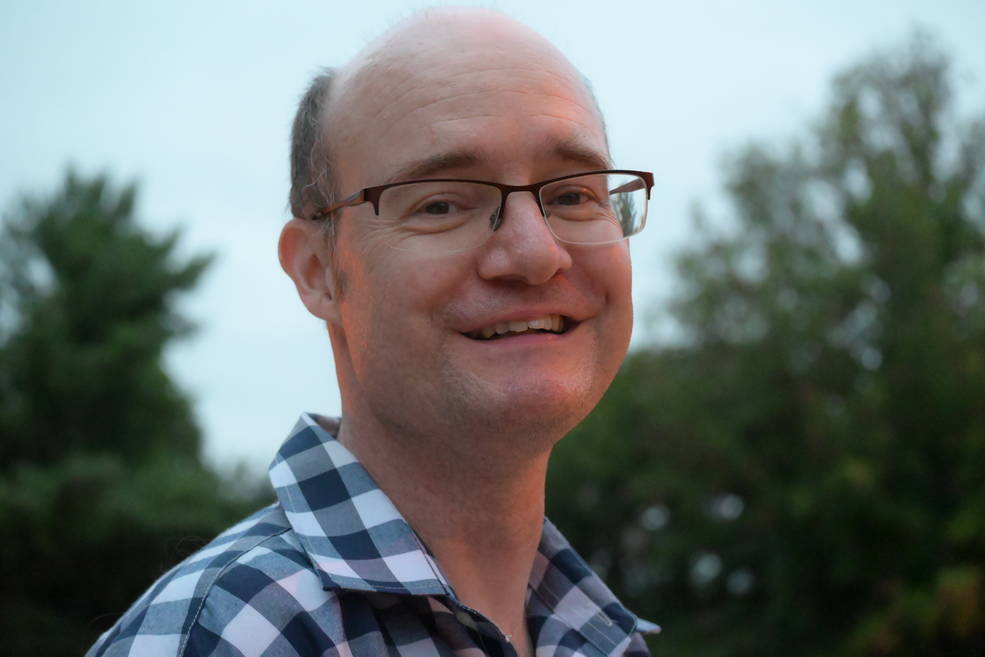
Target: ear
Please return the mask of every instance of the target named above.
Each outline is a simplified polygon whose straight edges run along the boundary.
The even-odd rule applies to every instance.
[[[303,303],[312,314],[331,323],[338,322],[338,309],[335,280],[327,248],[319,223],[295,218],[285,224],[281,232],[278,247],[278,253],[281,266],[294,283]]]

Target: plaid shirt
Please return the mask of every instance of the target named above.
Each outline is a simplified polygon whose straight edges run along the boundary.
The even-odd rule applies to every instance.
[[[230,655],[375,657],[516,655],[512,644],[490,620],[460,602],[426,547],[357,460],[311,415],[303,415],[280,450],[269,471],[279,501],[235,525],[159,579],[88,652],[86,657]],[[529,627],[537,656],[649,655],[639,632],[659,629],[627,611],[546,519],[528,588],[526,606]]]

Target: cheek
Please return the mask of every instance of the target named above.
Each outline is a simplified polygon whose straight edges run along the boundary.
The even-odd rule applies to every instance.
[[[602,330],[606,333],[601,338],[610,354],[621,361],[631,336],[633,321],[632,274],[628,250],[621,244],[617,249],[595,262],[590,272],[599,291],[604,297],[607,308],[607,317]]]
[[[581,269],[595,293],[605,298],[606,304],[612,308],[619,308],[628,304],[631,312],[632,284],[632,272],[629,252],[625,242],[607,247],[589,250],[584,253],[581,261],[582,265]]]
[[[461,264],[450,259],[425,258],[410,252],[392,249],[374,239],[371,244],[361,249],[357,257],[344,262],[346,289],[343,314],[346,319],[346,330],[362,334],[355,339],[383,336],[417,349],[427,348],[428,341],[441,339],[443,328],[441,323],[465,276]]]
[[[630,255],[627,241],[615,246],[608,265],[604,266],[610,278],[608,294],[612,297],[612,301],[632,305],[632,271]]]

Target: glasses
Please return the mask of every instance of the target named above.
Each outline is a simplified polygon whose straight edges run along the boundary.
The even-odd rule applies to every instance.
[[[605,170],[579,173],[521,186],[474,180],[452,179],[413,180],[366,188],[315,214],[312,220],[324,220],[338,209],[371,203],[377,222],[395,233],[394,248],[438,254],[454,253],[477,247],[486,241],[503,223],[503,211],[508,195],[514,192],[530,192],[536,198],[541,213],[550,231],[558,241],[569,244],[590,246],[612,244],[623,240],[641,231],[645,224],[648,202],[653,184],[653,173],[627,170]]]

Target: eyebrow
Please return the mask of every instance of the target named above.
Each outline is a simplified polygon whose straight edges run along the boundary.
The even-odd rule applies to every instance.
[[[444,172],[481,165],[484,159],[476,150],[461,149],[437,154],[401,167],[385,180],[382,184],[388,184],[431,177]],[[608,156],[589,147],[576,140],[559,140],[548,137],[543,144],[545,152],[552,152],[554,157],[564,161],[583,165],[589,170],[608,169],[613,166]]]
[[[402,167],[392,174],[383,184],[387,184],[431,177],[435,174],[445,171],[476,166],[481,160],[477,153],[467,150],[460,150],[437,154]]]
[[[544,145],[546,150],[553,150],[555,156],[565,161],[584,165],[590,169],[611,169],[613,164],[609,156],[585,145],[581,142],[576,140],[561,140],[547,139]]]

